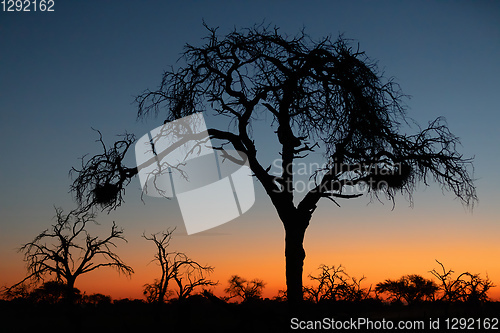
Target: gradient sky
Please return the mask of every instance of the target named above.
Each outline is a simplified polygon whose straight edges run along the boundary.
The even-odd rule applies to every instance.
[[[403,198],[398,198],[394,210],[391,203],[370,202],[367,197],[341,202],[341,209],[329,202],[321,202],[306,234],[305,246],[307,254],[303,275],[314,273],[319,264],[342,265],[355,277],[367,276],[366,285],[407,274],[420,274],[427,278],[432,277],[428,271],[438,267],[435,258],[457,272],[469,271],[489,277],[500,286],[500,225],[498,195],[500,181],[495,168],[500,165],[500,142],[498,97],[500,88],[500,3],[491,1],[442,1],[438,2],[366,1],[56,1],[54,13],[0,13],[0,185],[0,285],[10,285],[20,280],[25,274],[22,256],[16,249],[53,223],[54,205],[68,211],[76,207],[68,188],[71,183],[68,172],[72,166],[78,166],[81,155],[98,153],[97,136],[91,127],[101,130],[108,144],[126,130],[140,136],[161,124],[163,120],[151,118],[137,123],[134,97],[147,88],[155,88],[159,83],[163,70],[176,62],[185,43],[199,44],[206,33],[201,21],[219,28],[221,34],[264,21],[278,26],[283,33],[294,35],[303,27],[314,38],[340,34],[355,40],[389,77],[393,76],[411,98],[407,102],[410,116],[423,126],[440,115],[445,117],[452,132],[461,138],[464,157],[475,157],[475,174],[479,203],[472,212],[465,210],[451,193],[442,193],[438,186],[420,186],[415,194],[413,207]],[[76,286],[87,293],[100,292],[116,297],[141,297],[141,285],[153,280],[160,270],[151,262],[155,247],[139,236],[177,226],[170,249],[184,252],[201,263],[215,266],[213,279],[221,282],[220,291],[233,273],[249,279],[260,278],[267,282],[265,296],[271,297],[284,287],[284,230],[274,210],[257,182],[257,202],[245,215],[219,227],[197,235],[187,236],[176,200],[147,198],[141,203],[139,180],[135,177],[127,189],[124,205],[112,213],[99,215],[100,226],[91,227],[96,234],[106,235],[113,220],[124,229],[128,242],[120,245],[117,252],[137,272],[129,279],[107,270],[91,273],[76,281]],[[271,161],[279,156],[273,145],[258,151]],[[269,129],[259,127],[256,132],[263,143]],[[495,288],[492,296],[500,300],[500,288]],[[218,120],[206,117],[209,126]],[[127,163],[135,165],[132,153]]]

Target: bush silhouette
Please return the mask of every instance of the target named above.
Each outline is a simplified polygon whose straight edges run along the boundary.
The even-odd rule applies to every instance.
[[[431,280],[426,279],[419,275],[413,274],[403,276],[397,280],[392,280],[388,279],[383,282],[376,284],[375,291],[379,293],[385,293],[389,294],[389,300],[394,301],[403,301],[408,304],[412,304],[428,300],[434,300],[439,287]]]

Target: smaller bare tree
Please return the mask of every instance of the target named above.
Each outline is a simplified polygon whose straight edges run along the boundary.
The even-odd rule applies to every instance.
[[[372,288],[362,288],[361,283],[365,278],[364,276],[359,279],[349,276],[340,264],[338,267],[321,264],[319,268],[320,272],[318,276],[309,275],[310,279],[318,282],[317,286],[308,286],[304,287],[304,292],[305,298],[315,302],[318,302],[324,300],[334,300],[359,301],[368,298]]]
[[[260,279],[254,279],[249,281],[237,275],[233,275],[229,280],[229,287],[225,288],[225,292],[229,295],[228,299],[239,297],[244,302],[246,301],[258,299],[262,297],[262,292],[266,284]]]
[[[436,261],[441,267],[441,273],[435,269],[429,272],[432,274],[441,282],[439,287],[442,292],[441,300],[447,301],[482,302],[490,300],[487,294],[489,290],[495,286],[487,276],[486,279],[481,278],[479,274],[474,274],[467,272],[461,273],[456,278],[452,278],[453,270],[446,270],[443,264],[437,260]]]
[[[206,265],[204,266],[189,258],[186,254],[179,252],[168,252],[167,249],[170,243],[175,228],[173,229],[147,236],[143,233],[143,238],[154,243],[157,251],[153,259],[161,268],[161,274],[160,279],[156,279],[153,283],[144,285],[143,293],[148,302],[154,302],[163,303],[171,295],[175,293],[179,300],[189,297],[197,287],[210,286],[214,286],[218,283],[208,279],[207,275],[213,272],[214,267]],[[175,281],[176,288],[171,288],[170,281]]]
[[[89,222],[97,223],[95,219],[95,214],[88,212],[72,211],[65,215],[61,208],[56,208],[56,224],[41,233],[32,241],[25,244],[18,250],[24,254],[24,259],[27,264],[28,275],[21,281],[6,289],[7,294],[28,283],[36,284],[44,281],[50,275],[55,281],[63,283],[66,287],[64,298],[70,301],[74,301],[76,279],[83,274],[105,267],[113,267],[120,273],[130,275],[134,272],[130,266],[126,265],[114,251],[116,239],[126,241],[123,235],[123,230],[118,229],[114,221],[109,235],[103,239],[92,236],[87,232],[86,228]]]

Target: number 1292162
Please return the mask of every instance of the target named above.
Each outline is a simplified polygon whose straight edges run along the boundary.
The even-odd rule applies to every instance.
[[[7,12],[55,12],[55,0],[2,0],[0,2],[2,11]]]

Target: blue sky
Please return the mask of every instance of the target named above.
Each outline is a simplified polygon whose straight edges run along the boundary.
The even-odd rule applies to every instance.
[[[333,263],[341,262],[366,275],[371,274],[348,255],[342,257],[343,250],[362,246],[356,233],[363,229],[384,240],[390,235],[399,241],[382,241],[395,246],[388,253],[398,248],[400,239],[422,236],[427,245],[470,237],[470,258],[463,263],[464,268],[472,266],[481,273],[494,270],[500,285],[500,270],[499,266],[474,266],[477,256],[498,258],[500,247],[487,237],[500,234],[497,167],[500,163],[498,123],[500,119],[498,102],[500,70],[500,6],[497,2],[431,1],[206,1],[56,1],[54,13],[0,13],[0,145],[2,154],[0,172],[0,278],[8,271],[22,272],[22,258],[14,249],[50,225],[55,205],[68,211],[76,206],[69,193],[68,169],[79,164],[78,157],[98,151],[97,136],[92,127],[101,130],[108,144],[126,130],[140,136],[161,124],[163,120],[153,118],[137,122],[134,97],[147,88],[154,88],[159,84],[163,70],[175,64],[185,43],[198,44],[206,34],[202,22],[219,27],[220,34],[265,21],[279,27],[283,33],[294,35],[303,27],[314,38],[341,34],[356,41],[369,57],[376,60],[386,76],[394,78],[411,98],[407,100],[409,116],[423,125],[439,116],[445,117],[452,132],[461,138],[463,156],[475,156],[475,174],[480,202],[473,213],[465,211],[450,193],[443,196],[439,188],[418,187],[413,208],[400,199],[394,212],[391,204],[369,204],[366,198],[343,203],[342,208],[323,203],[316,213],[307,237],[317,240],[309,245],[314,258],[319,258],[329,247],[338,250]],[[128,187],[124,206],[109,215],[101,214],[103,225],[114,219],[131,236],[123,251],[137,267],[137,284],[141,284],[143,257],[133,256],[137,248],[147,248],[140,234],[178,225],[178,246],[203,257],[202,245],[215,249],[213,265],[227,271],[237,263],[221,258],[228,248],[237,252],[243,261],[253,262],[255,254],[250,237],[261,238],[259,242],[273,242],[272,263],[283,259],[283,229],[257,183],[258,199],[248,214],[215,230],[211,238],[185,238],[179,208],[174,200],[168,202],[150,198],[141,203],[138,178]],[[428,264],[421,273],[434,268],[433,256],[417,258]],[[262,153],[270,159],[277,157],[275,150],[262,148]],[[330,233],[334,234],[336,241],[334,247],[321,236]],[[415,240],[410,254],[417,257],[419,240]],[[0,284],[16,282],[9,274]],[[339,222],[331,223],[328,219],[333,213]],[[305,269],[312,269],[321,262],[314,261]],[[266,280],[267,268],[262,266],[262,277]],[[461,265],[460,260],[450,257],[449,261]],[[487,248],[477,248],[483,241],[488,243]],[[420,222],[408,224],[400,223],[407,220]],[[217,120],[207,119],[209,125]]]

